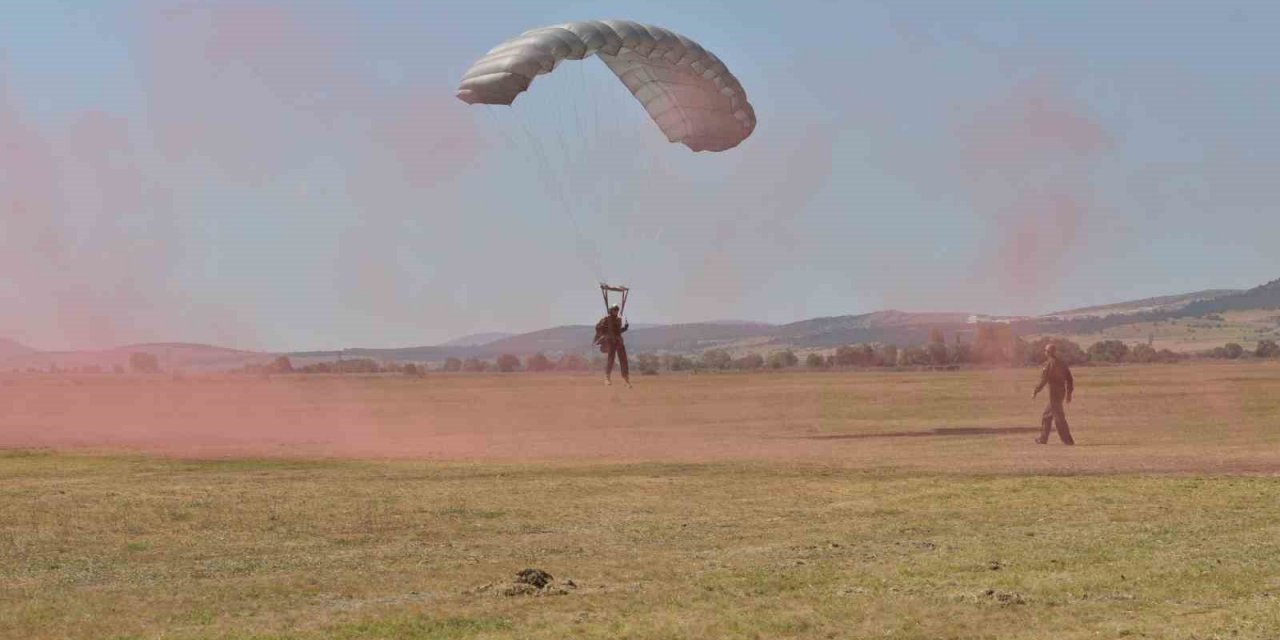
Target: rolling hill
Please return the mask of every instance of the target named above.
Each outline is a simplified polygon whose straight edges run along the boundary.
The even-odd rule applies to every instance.
[[[1127,311],[1101,312],[1089,315],[1072,315],[1062,316],[1053,314],[1019,323],[1019,333],[1054,333],[1066,335],[1086,335],[1097,334],[1114,328],[1132,324],[1166,322],[1233,311],[1263,311],[1280,309],[1280,279],[1243,291],[1230,291],[1221,295],[1206,297],[1190,294],[1168,297],[1168,299],[1183,298],[1181,302],[1152,306],[1142,304],[1156,299],[1098,307],[1094,309],[1127,308]]]
[[[0,357],[0,370],[25,369],[47,370],[52,367],[63,370],[96,366],[108,371],[117,366],[127,367],[130,356],[134,353],[145,353],[155,356],[163,370],[220,371],[242,367],[247,364],[268,362],[274,355],[266,353],[238,350],[208,345],[184,343],[148,343],[123,346],[104,350],[48,351],[31,350],[7,357]]]
[[[1280,278],[1248,290],[1194,302],[1183,308],[1187,315],[1199,315],[1232,311],[1263,310],[1280,310]]]
[[[10,358],[25,356],[37,351],[17,342],[8,339],[0,338],[0,362]]]
[[[855,343],[874,342],[913,344],[924,342],[935,328],[950,332],[969,328],[969,319],[972,314],[964,313],[911,313],[893,310],[865,314],[817,318],[779,326],[774,329],[770,344],[776,347],[807,348],[823,348]]]
[[[501,332],[482,332],[465,335],[440,344],[441,347],[465,347],[482,346],[506,338],[511,337],[516,334]]]
[[[1097,339],[1156,340],[1174,349],[1197,349],[1229,339],[1246,342],[1280,337],[1280,279],[1248,290],[1210,290],[1074,309],[1032,318],[990,318],[965,312],[919,313],[891,310],[862,314],[816,318],[780,325],[742,321],[724,321],[663,325],[633,324],[626,337],[630,352],[698,353],[716,347],[736,353],[785,349],[828,350],[845,344],[881,342],[904,346],[924,343],[934,330],[941,330],[949,340],[957,335],[971,341],[977,320],[1007,322],[1018,335],[1065,335],[1084,343]],[[279,354],[229,349],[208,345],[177,343],[138,344],[97,351],[42,352],[0,338],[0,370],[97,367],[125,366],[131,353],[144,352],[157,356],[163,368],[199,371],[229,370],[266,362],[279,355],[287,355],[298,364],[338,359],[338,351],[291,352]],[[385,362],[440,362],[449,357],[493,359],[502,354],[525,356],[541,352],[553,357],[563,353],[592,354],[593,326],[567,325],[514,335],[498,333],[472,334],[439,345],[398,348],[350,348],[341,350],[341,358],[368,358]]]
[[[1184,308],[1190,304],[1245,293],[1241,290],[1225,289],[1213,289],[1184,294],[1149,298],[1133,301],[1054,312],[1045,315],[1062,319],[1091,316],[1101,316],[1147,312],[1173,311]]]

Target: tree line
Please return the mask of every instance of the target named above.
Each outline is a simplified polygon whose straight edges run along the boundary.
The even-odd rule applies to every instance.
[[[640,353],[632,358],[632,369],[643,376],[667,372],[755,371],[803,368],[814,369],[888,367],[915,367],[952,368],[964,365],[1011,366],[1040,365],[1044,360],[1044,346],[1052,341],[1067,364],[1170,363],[1193,359],[1280,359],[1280,345],[1269,339],[1260,340],[1252,350],[1234,342],[1194,353],[1181,353],[1141,343],[1130,344],[1117,340],[1102,340],[1085,347],[1064,338],[1043,337],[1028,341],[1014,336],[1005,324],[988,328],[979,326],[975,342],[946,341],[940,331],[934,331],[926,344],[901,348],[891,344],[855,344],[840,346],[830,353],[808,352],[803,358],[790,348],[764,353],[752,352],[736,356],[726,349],[713,348],[696,355]],[[600,371],[604,365],[603,355],[564,354],[553,359],[541,352],[522,358],[508,353],[491,360],[476,358],[449,358],[440,363],[386,363],[368,358],[343,359],[295,366],[288,356],[279,356],[267,363],[246,365],[232,373],[257,374],[395,374],[420,377],[430,372],[466,373],[505,372],[575,372]],[[51,364],[47,369],[26,368],[27,373],[154,374],[162,371],[155,355],[140,352],[131,354],[126,365],[89,365],[64,369]]]
[[[889,367],[925,367],[948,368],[964,365],[1025,366],[1043,364],[1045,345],[1052,342],[1067,364],[1169,363],[1192,359],[1280,359],[1280,347],[1275,340],[1261,339],[1252,350],[1234,342],[1194,353],[1180,353],[1143,343],[1132,344],[1117,340],[1101,340],[1086,347],[1064,338],[1044,337],[1028,340],[1015,335],[1011,326],[997,323],[978,324],[973,342],[962,342],[958,333],[952,341],[946,340],[941,330],[933,329],[926,344],[904,347],[879,343],[842,345],[831,352],[809,352],[802,357],[790,348],[766,353],[752,352],[736,355],[725,349],[713,348],[696,355],[640,353],[632,358],[632,369],[644,376],[666,371],[673,372],[782,370],[803,367],[811,369]],[[429,372],[575,372],[598,371],[604,367],[604,357],[597,354],[588,357],[571,353],[552,358],[540,352],[523,358],[507,353],[490,360],[474,357],[465,359],[453,357],[439,363],[385,363],[369,358],[343,359],[295,366],[288,356],[278,356],[268,363],[246,365],[235,372],[255,374],[396,374],[421,377]],[[155,355],[140,352],[129,355],[126,371],[136,373],[160,373],[160,364]],[[64,370],[51,365],[47,373],[126,373],[125,364],[108,368],[94,365]],[[31,368],[31,373],[45,373]]]
[[[1235,343],[1196,354],[1183,354],[1145,344],[1129,344],[1116,340],[1099,341],[1085,347],[1065,338],[1045,337],[1029,340],[1016,337],[1002,326],[979,329],[975,342],[946,341],[940,331],[934,331],[926,344],[901,348],[891,344],[857,344],[840,346],[830,353],[809,352],[802,357],[790,348],[766,353],[753,352],[736,355],[725,349],[708,349],[697,355],[641,353],[632,358],[632,370],[644,376],[663,372],[696,372],[778,370],[803,367],[813,369],[884,367],[923,367],[950,368],[962,365],[1029,366],[1044,364],[1044,346],[1052,341],[1062,359],[1070,364],[1169,363],[1198,357],[1225,359],[1280,357],[1280,346],[1269,340],[1260,341],[1252,352]],[[422,376],[429,370],[453,373],[514,372],[580,372],[600,370],[604,364],[604,357],[565,354],[553,359],[541,352],[522,358],[512,354],[499,355],[495,360],[450,358],[429,368],[420,364],[380,364],[370,358],[313,364],[293,369],[283,357],[262,370],[269,373],[400,373]]]

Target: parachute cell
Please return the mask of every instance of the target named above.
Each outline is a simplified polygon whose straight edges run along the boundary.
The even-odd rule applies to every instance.
[[[737,146],[753,132],[757,118],[741,84],[716,56],[688,38],[662,28],[628,21],[607,20],[569,23],[531,30],[496,47],[467,69],[456,96],[467,103],[509,105],[540,75],[550,73],[564,60],[581,60],[594,55],[599,57],[637,99],[670,141],[682,143],[694,151],[723,151]]]

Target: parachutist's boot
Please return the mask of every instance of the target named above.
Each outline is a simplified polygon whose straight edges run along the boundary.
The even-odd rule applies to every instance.
[[[612,385],[611,380],[609,376],[606,376],[604,382],[605,386],[610,386]]]
[[[629,378],[624,378],[624,381],[627,388],[632,388],[632,384],[630,383]]]

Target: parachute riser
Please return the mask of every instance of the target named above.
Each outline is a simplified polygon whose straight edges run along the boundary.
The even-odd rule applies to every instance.
[[[629,288],[624,286],[614,286],[601,282],[600,287],[606,312],[607,313],[610,307],[609,300],[609,292],[617,292],[621,294],[619,306],[619,316],[625,312],[625,308],[629,292]]]

